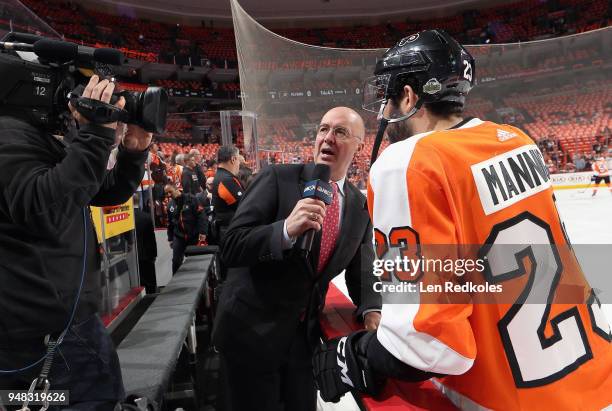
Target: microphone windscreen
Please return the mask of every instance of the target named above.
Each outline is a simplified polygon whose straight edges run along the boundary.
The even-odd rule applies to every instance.
[[[94,50],[93,55],[94,60],[101,63],[112,65],[122,65],[124,58],[123,53],[118,50],[110,48],[99,48]]]
[[[328,164],[315,164],[315,168],[314,169],[312,178],[316,180],[321,180],[325,182],[329,182],[331,174],[331,170]]]
[[[40,36],[32,34],[27,33],[11,32],[8,39],[4,41],[11,42],[18,42],[30,44],[33,44],[38,41],[44,38]]]
[[[51,61],[61,62],[65,62],[73,60],[77,57],[78,51],[78,46],[73,43],[54,40],[46,39],[42,39],[34,42],[34,51],[40,58]]]

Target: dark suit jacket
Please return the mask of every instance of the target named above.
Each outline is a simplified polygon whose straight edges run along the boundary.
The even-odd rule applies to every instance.
[[[246,193],[233,219],[222,247],[222,259],[230,269],[222,290],[213,335],[213,343],[227,354],[243,361],[244,365],[273,370],[278,368],[294,340],[301,321],[306,321],[307,337],[312,347],[319,342],[320,334],[318,316],[323,307],[329,281],[344,269],[350,297],[357,307],[355,314],[360,318],[365,309],[381,309],[380,295],[373,291],[372,262],[374,258],[372,243],[372,228],[363,194],[346,180],[342,222],[337,245],[324,271],[317,276],[315,267],[318,261],[321,233],[316,234],[312,252],[307,260],[290,250],[283,251],[281,247],[284,221],[301,198],[305,182],[311,179],[315,164],[303,165],[281,165],[268,167],[261,172]]]

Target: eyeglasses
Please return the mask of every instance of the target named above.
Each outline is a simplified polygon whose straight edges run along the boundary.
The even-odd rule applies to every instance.
[[[353,136],[348,128],[340,126],[336,126],[338,127],[331,128],[332,133],[336,139],[345,141],[351,139]],[[321,124],[317,130],[317,134],[321,136],[329,134],[330,126],[325,124]]]

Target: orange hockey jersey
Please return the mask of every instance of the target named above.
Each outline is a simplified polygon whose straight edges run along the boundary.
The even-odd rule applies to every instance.
[[[592,168],[596,176],[607,176],[609,175],[609,171],[605,160],[597,160],[597,161],[593,163]]]
[[[602,410],[612,406],[612,351],[610,326],[595,295],[590,288],[571,252],[559,257],[552,246],[563,247],[568,243],[555,206],[550,178],[540,151],[531,139],[517,128],[471,118],[452,129],[420,134],[389,146],[372,166],[368,188],[368,204],[373,224],[378,258],[386,259],[392,250],[406,251],[410,244],[480,244],[486,257],[487,244],[505,244],[511,252],[501,264],[498,256],[488,259],[486,270],[489,280],[497,284],[517,282],[521,291],[504,304],[478,303],[473,299],[452,304],[429,304],[419,300],[386,304],[383,298],[382,319],[377,334],[378,341],[396,358],[415,368],[448,376],[434,381],[460,409],[527,410]],[[582,303],[570,304],[559,301],[560,285],[569,275],[579,275],[588,291]],[[545,257],[530,247],[533,243],[551,252]],[[535,295],[546,296],[540,302]],[[578,269],[569,273],[571,265]]]

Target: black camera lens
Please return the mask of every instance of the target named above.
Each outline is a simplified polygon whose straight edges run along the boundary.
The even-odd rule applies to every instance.
[[[123,96],[126,101],[124,109],[129,115],[128,123],[137,124],[147,131],[157,133],[161,133],[164,131],[166,122],[168,95],[164,88],[157,87],[149,87],[144,92],[124,91],[117,94],[117,96]]]
[[[157,87],[150,87],[142,94],[142,104],[141,119],[143,127],[145,130],[157,133],[161,133],[165,130],[167,111],[168,95],[164,88]]]

